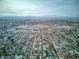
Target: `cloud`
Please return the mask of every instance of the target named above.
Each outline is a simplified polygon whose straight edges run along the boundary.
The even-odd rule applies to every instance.
[[[35,15],[33,16],[42,15],[61,15],[64,16],[62,15],[69,16],[78,16],[79,14],[78,9],[79,11],[79,6],[78,8],[79,4],[79,0],[0,0],[0,15],[27,15],[25,16],[30,15]]]

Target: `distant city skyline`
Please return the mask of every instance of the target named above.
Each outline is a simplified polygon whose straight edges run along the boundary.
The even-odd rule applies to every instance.
[[[0,0],[0,16],[48,16],[53,15],[66,16],[75,17],[79,17],[79,0]]]

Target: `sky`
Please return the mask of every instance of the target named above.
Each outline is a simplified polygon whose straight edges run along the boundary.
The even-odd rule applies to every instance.
[[[60,16],[66,16],[75,17],[79,17],[79,0],[0,0],[0,16],[51,16],[55,15]]]

